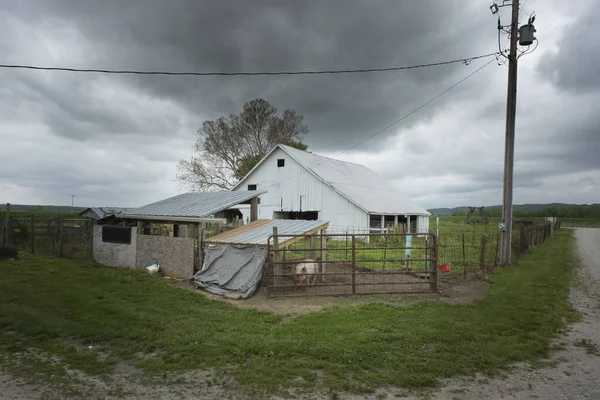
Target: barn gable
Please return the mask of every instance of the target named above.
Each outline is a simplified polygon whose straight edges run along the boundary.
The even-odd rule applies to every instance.
[[[312,176],[351,202],[365,212],[371,214],[385,214],[394,215],[399,214],[429,216],[430,212],[406,198],[388,181],[382,178],[373,171],[362,165],[325,157],[283,145],[278,145],[265,157],[257,165],[246,177],[239,182],[234,189],[245,189],[244,185],[253,180],[255,176],[254,172],[268,162],[271,170],[275,153],[280,154],[278,160],[290,158],[303,169],[295,172],[297,176],[291,175],[284,178],[293,181],[297,181],[301,174]],[[284,184],[279,176],[266,184],[272,186]],[[270,190],[263,185],[260,189]],[[276,169],[283,170],[283,166]]]

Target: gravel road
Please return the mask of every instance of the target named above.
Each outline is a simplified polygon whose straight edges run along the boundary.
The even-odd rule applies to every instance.
[[[556,342],[565,346],[564,350],[557,351],[552,355],[549,366],[539,369],[535,369],[525,366],[518,367],[507,376],[493,379],[482,377],[456,378],[445,381],[442,389],[413,396],[400,389],[382,389],[371,395],[365,396],[352,396],[338,395],[339,399],[393,399],[400,398],[416,400],[427,399],[477,400],[482,399],[543,399],[547,400],[562,399],[600,399],[600,353],[592,354],[600,350],[600,229],[576,229],[577,249],[581,262],[578,272],[579,278],[570,293],[570,301],[583,315],[583,321],[572,325],[566,336],[561,338]],[[212,390],[204,391],[168,387],[164,386],[143,388],[130,383],[126,389],[129,393],[125,396],[111,396],[99,387],[98,398],[120,398],[137,399],[146,398],[169,399],[179,399],[246,398],[238,393],[227,393],[227,389],[213,387]],[[0,400],[9,399],[26,399],[59,398],[56,393],[48,393],[48,388],[21,383],[0,371]],[[315,394],[314,399],[331,399],[331,394]]]
[[[600,229],[587,228],[576,230],[577,250],[581,263],[578,272],[580,278],[571,290],[570,301],[583,315],[583,321],[572,325],[566,336],[556,342],[567,345],[565,350],[557,351],[552,355],[552,360],[557,364],[540,369],[521,367],[506,377],[488,380],[482,377],[474,379],[454,379],[446,381],[446,386],[440,391],[426,396],[431,399],[457,399],[472,400],[485,398],[490,399],[542,399],[546,400],[565,399],[573,400],[580,399],[600,399],[600,354],[592,354],[588,352],[594,347],[600,352]],[[589,346],[580,346],[586,342]]]

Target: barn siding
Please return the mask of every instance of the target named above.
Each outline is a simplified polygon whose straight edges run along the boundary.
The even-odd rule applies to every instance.
[[[319,211],[319,219],[330,222],[329,232],[364,231],[368,229],[368,214],[345,198],[311,173],[281,149],[277,149],[258,166],[235,190],[247,190],[249,184],[257,184],[257,190],[268,190],[266,194],[260,196],[259,218],[274,218],[274,211],[300,211],[300,196],[303,195],[302,202],[302,211]],[[277,159],[285,159],[285,167],[277,167]],[[247,219],[249,210],[245,208],[241,210],[244,214],[244,219]]]

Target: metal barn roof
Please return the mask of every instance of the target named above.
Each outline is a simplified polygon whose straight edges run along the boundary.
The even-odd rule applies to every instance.
[[[113,207],[92,207],[85,210],[80,213],[81,216],[87,217],[98,220],[104,218],[108,216],[127,212],[127,208]]]
[[[280,148],[304,167],[335,190],[368,213],[377,214],[420,215],[427,216],[431,215],[426,209],[414,203],[397,190],[391,182],[381,177],[376,173],[363,165],[339,160],[318,155],[283,145],[278,145],[273,150]],[[263,160],[268,159],[269,154]],[[245,178],[240,183],[244,182]]]
[[[285,235],[298,235],[303,234],[307,235],[312,234],[327,228],[329,222],[317,220],[274,220],[265,219],[255,221],[249,224],[207,239],[205,243],[220,243],[235,244],[258,245],[267,245],[268,239],[273,233],[273,227],[277,227],[278,235],[282,236],[279,244],[282,245],[288,242],[294,241],[295,238],[289,237],[286,240]]]
[[[134,218],[137,216],[183,217],[194,217],[198,218],[207,217],[241,203],[252,199],[266,193],[266,191],[222,191],[218,192],[195,192],[185,193],[137,208],[127,210],[127,218]]]

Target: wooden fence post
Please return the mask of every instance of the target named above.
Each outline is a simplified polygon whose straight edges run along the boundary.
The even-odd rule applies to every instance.
[[[31,253],[34,254],[35,254],[35,217],[32,213],[31,218],[31,228],[30,232],[31,240]]]
[[[63,257],[63,217],[58,215],[57,220],[57,232],[58,236],[57,238],[58,244],[57,249],[58,257],[61,258]]]
[[[387,254],[388,234],[386,232],[384,235],[384,242],[383,261],[382,268],[385,269],[386,258]]]
[[[438,245],[437,236],[432,235],[431,246],[432,246],[431,253],[430,279],[430,292],[437,292],[438,284]]]
[[[484,233],[481,238],[481,243],[480,262],[480,267],[481,271],[485,271],[485,259],[486,245],[487,239]]]
[[[519,251],[520,253],[524,253],[528,248],[526,241],[525,230],[525,226],[524,224],[520,224],[520,228]]]
[[[462,248],[462,255],[463,263],[465,266],[465,277],[466,275],[466,260],[465,243],[465,236],[463,232],[461,236]]]
[[[5,243],[11,243],[9,242],[10,238],[9,232],[10,218],[10,203],[6,203],[6,207],[5,226],[5,234],[4,239]]]
[[[322,229],[321,232],[321,266],[320,270],[321,274],[321,282],[325,282],[325,271],[327,268],[326,261],[327,263],[327,229]]]
[[[534,238],[535,232],[535,225],[533,225],[533,229],[531,229],[530,239],[528,248],[530,249],[534,247],[535,247],[535,242]]]
[[[4,244],[5,243],[5,239],[4,235],[5,235],[5,219],[0,217],[0,244]]]
[[[356,276],[355,271],[356,273],[355,254],[356,247],[355,244],[355,234],[353,234],[352,237],[351,245],[352,245],[351,251],[352,267],[352,294],[356,294]]]
[[[12,244],[16,246],[17,244],[15,240],[14,227],[14,218],[12,217],[8,217],[6,224],[6,243],[8,244]]]
[[[499,234],[495,236],[497,237],[496,243],[494,259],[494,266],[495,268],[498,264],[498,258],[500,250],[500,246],[501,242],[500,236]]]
[[[345,260],[347,263],[348,259],[348,231],[346,231],[345,238]]]

